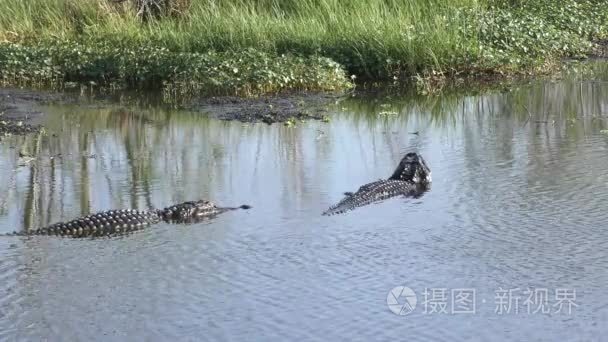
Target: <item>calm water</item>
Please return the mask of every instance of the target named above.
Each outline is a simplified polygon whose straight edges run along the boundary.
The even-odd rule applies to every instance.
[[[294,128],[211,120],[200,114],[149,108],[75,106],[48,107],[47,136],[9,139],[0,144],[0,232],[40,226],[104,209],[161,207],[184,200],[210,198],[224,205],[252,204],[253,210],[231,212],[205,223],[184,226],[161,224],[127,237],[90,240],[0,237],[0,340],[92,341],[97,340],[310,340],[323,341],[346,340],[602,340],[608,332],[608,229],[608,173],[608,97],[608,85],[601,78],[591,81],[570,78],[557,82],[541,82],[509,92],[482,96],[444,96],[417,99],[397,96],[353,97],[331,106],[332,123],[308,122]],[[401,156],[410,150],[423,154],[433,171],[433,189],[420,199],[394,199],[338,216],[322,217],[320,212],[360,185],[390,175]],[[417,294],[417,307],[408,315],[395,315],[387,305],[387,295],[395,286],[407,286]],[[475,290],[475,302],[462,304],[475,313],[453,313],[452,295],[465,293],[457,289]],[[566,302],[558,314],[558,300],[576,294],[570,313]],[[536,312],[546,288],[548,313]],[[38,157],[28,164],[18,158],[18,151]],[[540,297],[528,302],[527,288],[535,289]],[[499,305],[511,298],[511,308]],[[397,115],[377,115],[384,110]]]

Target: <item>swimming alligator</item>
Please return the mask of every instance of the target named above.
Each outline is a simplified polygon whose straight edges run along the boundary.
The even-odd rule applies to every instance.
[[[7,235],[25,236],[38,235],[51,235],[77,238],[107,236],[117,235],[137,231],[162,221],[169,223],[192,223],[214,217],[226,211],[252,208],[248,205],[242,205],[238,207],[219,207],[209,200],[199,200],[180,203],[163,209],[141,210],[113,210],[100,212],[66,222],[62,222],[38,229],[12,233]]]
[[[402,159],[391,177],[385,180],[380,180],[361,186],[355,193],[349,192],[345,193],[346,197],[323,213],[323,215],[331,215],[344,213],[359,207],[384,200],[393,197],[401,195],[417,198],[423,195],[426,191],[430,189],[431,177],[431,171],[422,157],[416,153],[408,153]]]

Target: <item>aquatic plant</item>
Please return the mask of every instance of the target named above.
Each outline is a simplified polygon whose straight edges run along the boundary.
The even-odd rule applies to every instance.
[[[277,55],[252,49],[236,52],[210,52],[202,53],[174,52],[164,48],[140,46],[131,47],[99,42],[87,42],[46,40],[32,44],[0,43],[0,81],[5,84],[63,87],[67,81],[111,87],[151,88],[162,87],[168,99],[204,94],[225,94],[252,95],[290,90],[318,90],[329,91],[345,89],[352,85],[340,65],[327,58],[316,56]]]

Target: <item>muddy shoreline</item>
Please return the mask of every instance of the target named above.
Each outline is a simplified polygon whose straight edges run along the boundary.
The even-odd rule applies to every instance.
[[[229,96],[202,98],[196,99],[182,109],[199,112],[203,115],[222,120],[250,123],[262,122],[268,124],[310,120],[329,120],[327,115],[329,106],[338,102],[346,94],[314,92],[308,93],[295,92],[264,96],[253,98],[245,98]],[[62,93],[12,88],[0,88],[0,138],[9,135],[22,135],[39,131],[45,114],[39,107],[48,104],[77,104],[90,105],[93,101],[96,105],[107,106],[115,106],[119,102],[111,95],[98,94],[90,97],[84,97],[76,93]]]
[[[262,122],[268,124],[289,122],[293,120],[330,120],[327,115],[329,106],[338,102],[345,94],[319,93],[289,93],[272,96],[263,96],[255,98],[221,97],[202,98],[194,101],[188,109],[205,113],[214,118],[229,121],[238,121],[248,123]]]
[[[21,135],[38,132],[42,128],[41,123],[45,113],[37,109],[40,105],[56,102],[61,102],[66,103],[74,100],[71,96],[41,91],[12,88],[0,88],[0,138],[10,135]]]

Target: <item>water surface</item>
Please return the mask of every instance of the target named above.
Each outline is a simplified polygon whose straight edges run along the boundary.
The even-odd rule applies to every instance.
[[[3,140],[0,151],[0,232],[37,227],[104,209],[161,207],[185,200],[210,198],[222,205],[252,204],[253,210],[226,213],[212,221],[191,225],[159,224],[130,236],[107,239],[77,240],[45,237],[0,239],[0,340],[182,340],[430,340],[601,340],[608,331],[607,257],[608,139],[608,85],[602,77],[591,80],[570,77],[563,80],[539,82],[508,92],[474,96],[449,95],[421,98],[394,95],[356,96],[330,106],[331,123],[309,122],[292,127],[213,120],[200,113],[124,106],[60,105],[45,108],[47,134]],[[397,198],[338,216],[322,217],[320,212],[363,184],[389,176],[401,157],[409,151],[421,152],[434,172],[432,190],[419,199]],[[407,286],[417,294],[417,308],[406,316],[394,315],[387,306],[387,295],[395,286]],[[451,289],[475,289],[475,313],[453,313]],[[527,313],[525,289],[548,289],[550,313]],[[557,313],[555,291],[559,289],[577,293],[572,311]],[[499,290],[515,289],[509,314],[496,312]],[[435,290],[436,309],[444,302],[447,313],[430,313],[431,303],[425,303],[424,289]],[[37,157],[34,162],[21,159],[18,152]]]

